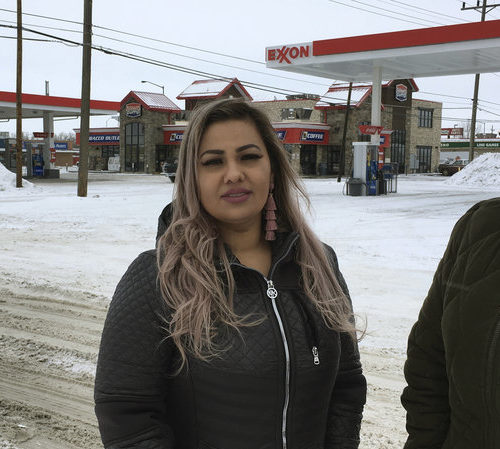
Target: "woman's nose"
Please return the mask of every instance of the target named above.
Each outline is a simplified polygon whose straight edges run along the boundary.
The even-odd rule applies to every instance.
[[[242,181],[244,178],[244,174],[241,166],[236,162],[228,162],[226,169],[225,178],[225,182],[228,183],[233,183]]]

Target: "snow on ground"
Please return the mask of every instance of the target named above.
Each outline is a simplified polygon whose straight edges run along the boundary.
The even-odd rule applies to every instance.
[[[118,281],[132,260],[141,252],[154,246],[158,214],[172,198],[173,184],[164,176],[90,173],[87,198],[77,197],[77,174],[63,172],[61,180],[38,180],[34,189],[0,189],[0,273],[3,283],[0,287],[0,378],[0,416],[0,445],[18,444],[16,423],[27,423],[31,441],[56,449],[100,447],[92,408],[92,381],[100,333],[107,306]],[[398,193],[374,197],[349,197],[343,195],[343,184],[333,179],[306,179],[305,184],[312,200],[313,212],[308,220],[319,236],[336,250],[342,271],[348,283],[356,313],[366,321],[367,335],[360,344],[365,372],[369,383],[369,393],[363,426],[362,449],[401,449],[405,437],[404,413],[398,401],[404,384],[402,370],[407,337],[424,299],[455,222],[476,202],[500,195],[500,184],[481,188],[473,179],[467,184],[449,185],[444,177],[413,175],[398,178]],[[55,443],[57,437],[63,442],[61,447]]]
[[[463,169],[451,177],[446,182],[447,185],[462,185],[484,187],[496,187],[500,186],[500,153],[485,153],[476,158]]]
[[[12,192],[16,190],[16,174],[7,169],[1,162],[0,164],[0,192],[7,191]],[[29,189],[33,187],[32,183],[23,179],[22,183],[25,188]]]

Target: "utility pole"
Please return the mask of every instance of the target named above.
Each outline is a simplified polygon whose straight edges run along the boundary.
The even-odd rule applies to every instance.
[[[92,41],[91,37],[92,33],[92,0],[84,0],[83,47],[82,72],[81,116],[80,135],[80,152],[78,178],[78,196],[83,197],[87,197],[88,175],[88,158],[89,136],[90,101],[91,75],[91,45]]]
[[[349,86],[346,109],[342,141],[341,156],[339,166],[339,171],[338,175],[337,182],[341,182],[341,178],[345,173],[345,165],[346,143],[346,136],[348,127],[348,123],[350,107],[352,88],[353,83],[350,81]]]
[[[16,87],[16,188],[22,188],[22,0],[17,0],[17,64]],[[31,158],[31,154],[26,156]]]
[[[476,121],[477,109],[478,95],[480,75],[479,73],[475,75],[474,93],[471,119],[470,134],[469,162],[473,160],[474,156],[475,140],[475,135]],[[476,7],[472,6],[466,7],[466,3],[463,2],[461,10],[469,10],[473,9],[477,11],[481,10],[481,22],[484,22],[486,19],[486,14],[496,7],[500,5],[500,4],[488,5],[486,0],[482,0],[482,5],[480,5],[480,1],[478,0],[477,1]],[[486,10],[487,8],[491,8],[487,11]]]

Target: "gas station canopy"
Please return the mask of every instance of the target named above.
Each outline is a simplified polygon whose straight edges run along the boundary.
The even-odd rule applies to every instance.
[[[22,115],[24,119],[29,118],[42,118],[45,113],[49,113],[54,117],[68,117],[79,116],[81,112],[81,100],[76,98],[60,97],[45,95],[28,94],[22,93]],[[0,91],[0,120],[12,119],[16,119],[16,92],[10,92]],[[90,100],[90,115],[107,115],[116,114],[120,109],[120,102],[94,100]]]
[[[374,70],[378,69],[382,80],[494,72],[500,71],[500,20],[488,21],[376,34],[316,41],[298,44],[290,44],[266,48],[266,57],[267,67],[276,69],[346,81],[372,81],[374,77]]]

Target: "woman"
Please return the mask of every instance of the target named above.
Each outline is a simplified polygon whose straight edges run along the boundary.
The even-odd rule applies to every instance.
[[[408,356],[405,365],[405,375],[408,385],[402,394],[402,402],[407,412],[406,426],[409,435],[404,449],[496,449],[500,447],[500,255],[500,197],[477,203],[458,221],[452,233],[445,253],[435,274],[433,282],[408,341]]]
[[[306,196],[266,116],[244,101],[224,100],[206,105],[194,115],[182,141],[174,200],[161,215],[157,250],[144,253],[133,262],[117,287],[105,324],[96,375],[95,401],[102,439],[106,448],[205,449],[304,449],[357,448],[366,384],[361,370],[350,301],[332,249],[321,244],[308,227],[299,209],[298,195]]]

